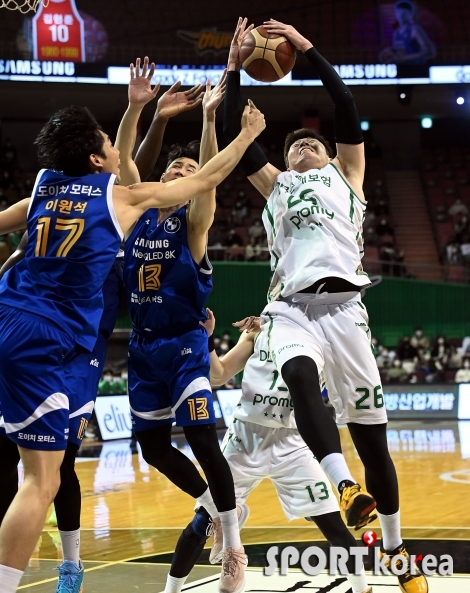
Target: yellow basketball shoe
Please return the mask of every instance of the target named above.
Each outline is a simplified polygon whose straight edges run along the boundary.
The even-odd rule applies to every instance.
[[[401,593],[429,593],[428,584],[426,578],[415,564],[415,570],[416,574],[411,574],[410,559],[409,555],[403,543],[398,547],[392,551],[384,551],[381,541],[380,550],[380,558],[387,557],[387,559],[384,563],[387,568],[389,568],[392,562],[396,563],[398,569],[402,567],[402,560],[399,558],[394,559],[394,557],[400,555],[406,557],[408,560],[408,570],[403,575],[397,576]]]
[[[340,499],[340,509],[345,512],[348,527],[353,527],[357,530],[365,526],[377,518],[377,514],[371,514],[376,507],[376,501],[368,492],[362,489],[358,483],[346,487],[342,491]]]

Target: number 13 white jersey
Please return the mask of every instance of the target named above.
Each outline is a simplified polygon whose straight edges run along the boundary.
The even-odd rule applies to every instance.
[[[334,164],[330,163],[322,169],[312,169],[302,174],[292,171],[280,173],[263,212],[263,220],[267,233],[273,274],[269,300],[291,295],[313,284],[318,280],[330,276],[342,278],[358,286],[368,286],[370,282],[362,267],[361,260],[363,253],[362,224],[366,206],[357,196]]]
[[[242,385],[242,396],[238,405],[235,409],[233,416],[239,420],[258,424],[273,428],[296,428],[292,402],[287,387],[272,360],[269,349],[266,331],[262,331],[255,339],[254,352],[247,362],[244,371]]]

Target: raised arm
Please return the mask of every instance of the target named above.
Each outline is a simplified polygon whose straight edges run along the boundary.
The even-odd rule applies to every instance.
[[[253,24],[246,28],[247,20],[239,18],[231,44],[227,68],[227,87],[224,108],[224,135],[227,141],[232,140],[238,133],[240,129],[240,121],[242,110],[242,102],[240,88],[240,72],[241,64],[239,56],[240,47],[244,37],[252,30]],[[244,172],[250,181],[263,196],[267,199],[271,193],[276,178],[280,171],[269,163],[263,151],[257,142],[253,142],[247,150],[240,163]]]
[[[128,89],[129,104],[120,124],[117,135],[115,145],[120,150],[120,183],[123,185],[129,185],[140,182],[140,175],[132,155],[134,149],[136,138],[138,121],[144,106],[156,96],[161,84],[157,84],[152,91],[151,82],[155,69],[155,64],[153,63],[149,66],[149,59],[145,56],[142,72],[140,70],[140,58],[137,58],[135,68],[133,63],[130,66],[130,81]]]
[[[23,235],[18,246],[15,251],[8,259],[3,265],[0,269],[0,280],[6,272],[17,263],[24,258],[28,239],[28,232],[26,231]]]
[[[337,155],[334,160],[339,166],[353,188],[359,195],[363,195],[362,189],[365,167],[363,136],[357,111],[352,93],[329,62],[314,48],[312,43],[291,26],[272,19],[263,24],[269,32],[283,35],[289,39],[298,50],[302,51],[313,67],[333,101],[335,108],[335,118],[334,118]]]
[[[23,229],[27,227],[27,214],[31,198],[26,198],[11,206],[6,210],[0,212],[0,235],[6,234]]]
[[[157,207],[171,207],[185,202],[213,189],[224,180],[239,162],[246,149],[261,132],[265,126],[264,117],[257,109],[246,106],[242,120],[242,130],[235,140],[213,158],[196,174],[164,183],[142,183],[127,187],[114,186],[113,191],[113,200],[117,218],[125,235],[136,221],[147,209]]]
[[[213,222],[216,205],[216,192],[215,188],[207,193],[197,197],[191,203],[188,217],[189,225],[188,242],[193,259],[199,263],[205,256],[207,244],[207,234]],[[218,150],[216,133],[215,129],[216,109],[223,99],[225,90],[226,71],[218,83],[212,90],[210,80],[207,81],[203,101],[203,128],[201,140],[199,164],[203,166],[216,155]]]
[[[232,377],[243,370],[249,358],[253,353],[254,349],[254,343],[257,333],[248,334],[245,330],[240,337],[235,347],[227,353],[224,357],[220,359],[214,350],[210,351],[210,381],[213,386],[219,386],[224,384]],[[210,337],[212,335],[215,327],[215,318],[211,309],[206,309],[208,316],[208,320],[202,324],[206,329]]]
[[[186,91],[179,91],[182,82],[178,81],[167,91],[160,97],[155,114],[150,127],[136,154],[135,161],[141,179],[145,181],[152,173],[161,151],[164,133],[169,119],[189,110],[194,109],[202,102],[204,86],[199,84]]]

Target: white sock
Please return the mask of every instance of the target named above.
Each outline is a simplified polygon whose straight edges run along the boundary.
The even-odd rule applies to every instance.
[[[180,593],[185,582],[188,576],[180,578],[173,577],[168,573],[165,589],[165,593]]]
[[[21,579],[23,575],[23,571],[18,570],[7,566],[0,565],[0,593],[15,593],[19,585]]]
[[[353,593],[363,593],[368,587],[363,564],[359,575],[348,574],[347,578],[352,587]]]
[[[59,531],[60,536],[62,545],[63,555],[64,561],[70,561],[74,563],[78,566],[80,559],[80,529],[73,531]]]
[[[382,544],[385,551],[392,551],[401,545],[402,543],[400,524],[400,509],[394,515],[384,515],[378,512],[377,514],[379,519],[382,531]]]
[[[356,480],[352,476],[346,463],[344,456],[340,453],[332,453],[323,458],[320,464],[330,481],[335,486],[336,490],[341,481],[348,480],[356,484]]]
[[[225,549],[230,547],[237,551],[242,546],[239,529],[238,520],[238,516],[236,508],[232,510],[218,513],[221,523],[223,535],[223,548]]]
[[[206,491],[197,499],[198,503],[206,509],[212,519],[218,518],[219,516],[216,506],[211,495],[209,486]]]

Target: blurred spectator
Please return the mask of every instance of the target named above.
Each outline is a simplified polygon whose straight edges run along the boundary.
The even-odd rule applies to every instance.
[[[423,334],[422,328],[418,325],[415,329],[414,333],[410,340],[411,345],[415,348],[421,347],[425,349],[428,349],[430,345],[429,338]]]
[[[388,349],[379,345],[377,349],[378,353],[376,360],[377,365],[380,370],[386,369],[390,367],[392,363],[392,357],[391,357]]]
[[[110,395],[115,393],[115,389],[116,387],[113,380],[113,376],[112,371],[108,369],[103,372],[103,376],[99,383],[98,388],[98,393],[101,395]]]
[[[438,360],[443,361],[443,365],[447,363],[447,358],[449,349],[449,345],[444,336],[443,335],[439,335],[436,340],[434,345],[431,351],[431,355],[433,359],[437,359]]]
[[[447,363],[447,367],[451,370],[459,369],[462,365],[462,355],[458,351],[454,345],[450,345],[449,347]]]
[[[257,219],[256,219],[253,223],[248,229],[248,236],[253,238],[258,239],[264,235],[264,227],[261,220]]]
[[[386,378],[388,383],[402,383],[406,382],[409,376],[409,372],[408,372],[403,368],[401,359],[396,358],[393,362],[393,366],[387,370]]]
[[[459,244],[454,241],[448,244],[446,248],[446,255],[448,263],[452,265],[456,265],[460,263],[461,255],[460,248]]]
[[[220,355],[222,356],[226,354],[230,350],[230,346],[228,342],[226,340],[222,339],[219,346],[220,350]]]
[[[429,371],[429,365],[428,363],[430,358],[430,354],[427,354],[424,347],[417,345],[417,354],[414,360],[415,366],[415,370],[422,373],[426,375]]]
[[[369,229],[369,227],[375,227],[375,220],[376,218],[374,212],[371,210],[367,210],[366,213],[363,223],[363,229]]]
[[[234,230],[236,229],[231,229],[226,236],[226,238],[225,243],[227,247],[239,247],[243,246],[243,241],[239,234]]]
[[[233,340],[229,331],[225,331],[222,336],[222,340],[228,343],[229,347],[229,349],[231,349],[235,346],[235,342]]]
[[[393,277],[407,277],[407,271],[404,265],[405,254],[404,250],[400,250],[393,258],[394,265],[392,266],[393,270]]]
[[[469,233],[465,233],[462,237],[462,241],[460,246],[460,250],[463,261],[465,265],[470,266],[470,235]]]
[[[245,261],[258,261],[262,252],[262,249],[255,237],[250,237],[250,241],[245,248]]]
[[[376,192],[376,200],[374,210],[376,216],[387,216],[389,213],[389,207],[385,197],[379,197],[377,196],[378,190]],[[379,195],[381,195],[381,192],[379,192]]]
[[[385,243],[380,248],[379,255],[379,259],[382,263],[382,273],[385,275],[390,275],[392,268],[392,262],[394,262],[396,255],[395,249],[393,247],[390,243]]]
[[[368,228],[367,228],[364,235],[364,244],[367,246],[377,246],[378,244],[378,237],[375,232],[375,228],[372,226]]]
[[[416,348],[411,345],[409,336],[404,336],[400,341],[397,350],[397,356],[400,360],[405,361],[413,361],[417,354]]]
[[[0,177],[0,187],[4,190],[5,190],[10,187],[11,184],[13,179],[9,171],[5,170],[4,170]]]
[[[234,207],[231,212],[231,221],[234,226],[242,226],[243,222],[246,217],[248,213],[247,206],[243,205],[241,201],[237,201]]]
[[[7,201],[3,199],[0,199],[0,211],[4,211],[5,210],[9,207]]]
[[[463,362],[462,367],[457,372],[455,376],[455,382],[458,383],[470,383],[470,360],[466,358]]]
[[[470,229],[468,216],[462,216],[460,220],[455,223],[454,228],[454,237],[457,243],[462,243],[462,236],[469,233]]]
[[[393,229],[388,222],[386,218],[382,218],[379,223],[376,227],[375,231],[378,236],[390,235],[392,236],[394,235],[394,231]]]
[[[459,214],[464,215],[464,216],[468,214],[468,207],[464,204],[462,202],[460,198],[457,198],[453,205],[449,208],[448,212],[450,216],[455,216]]]

